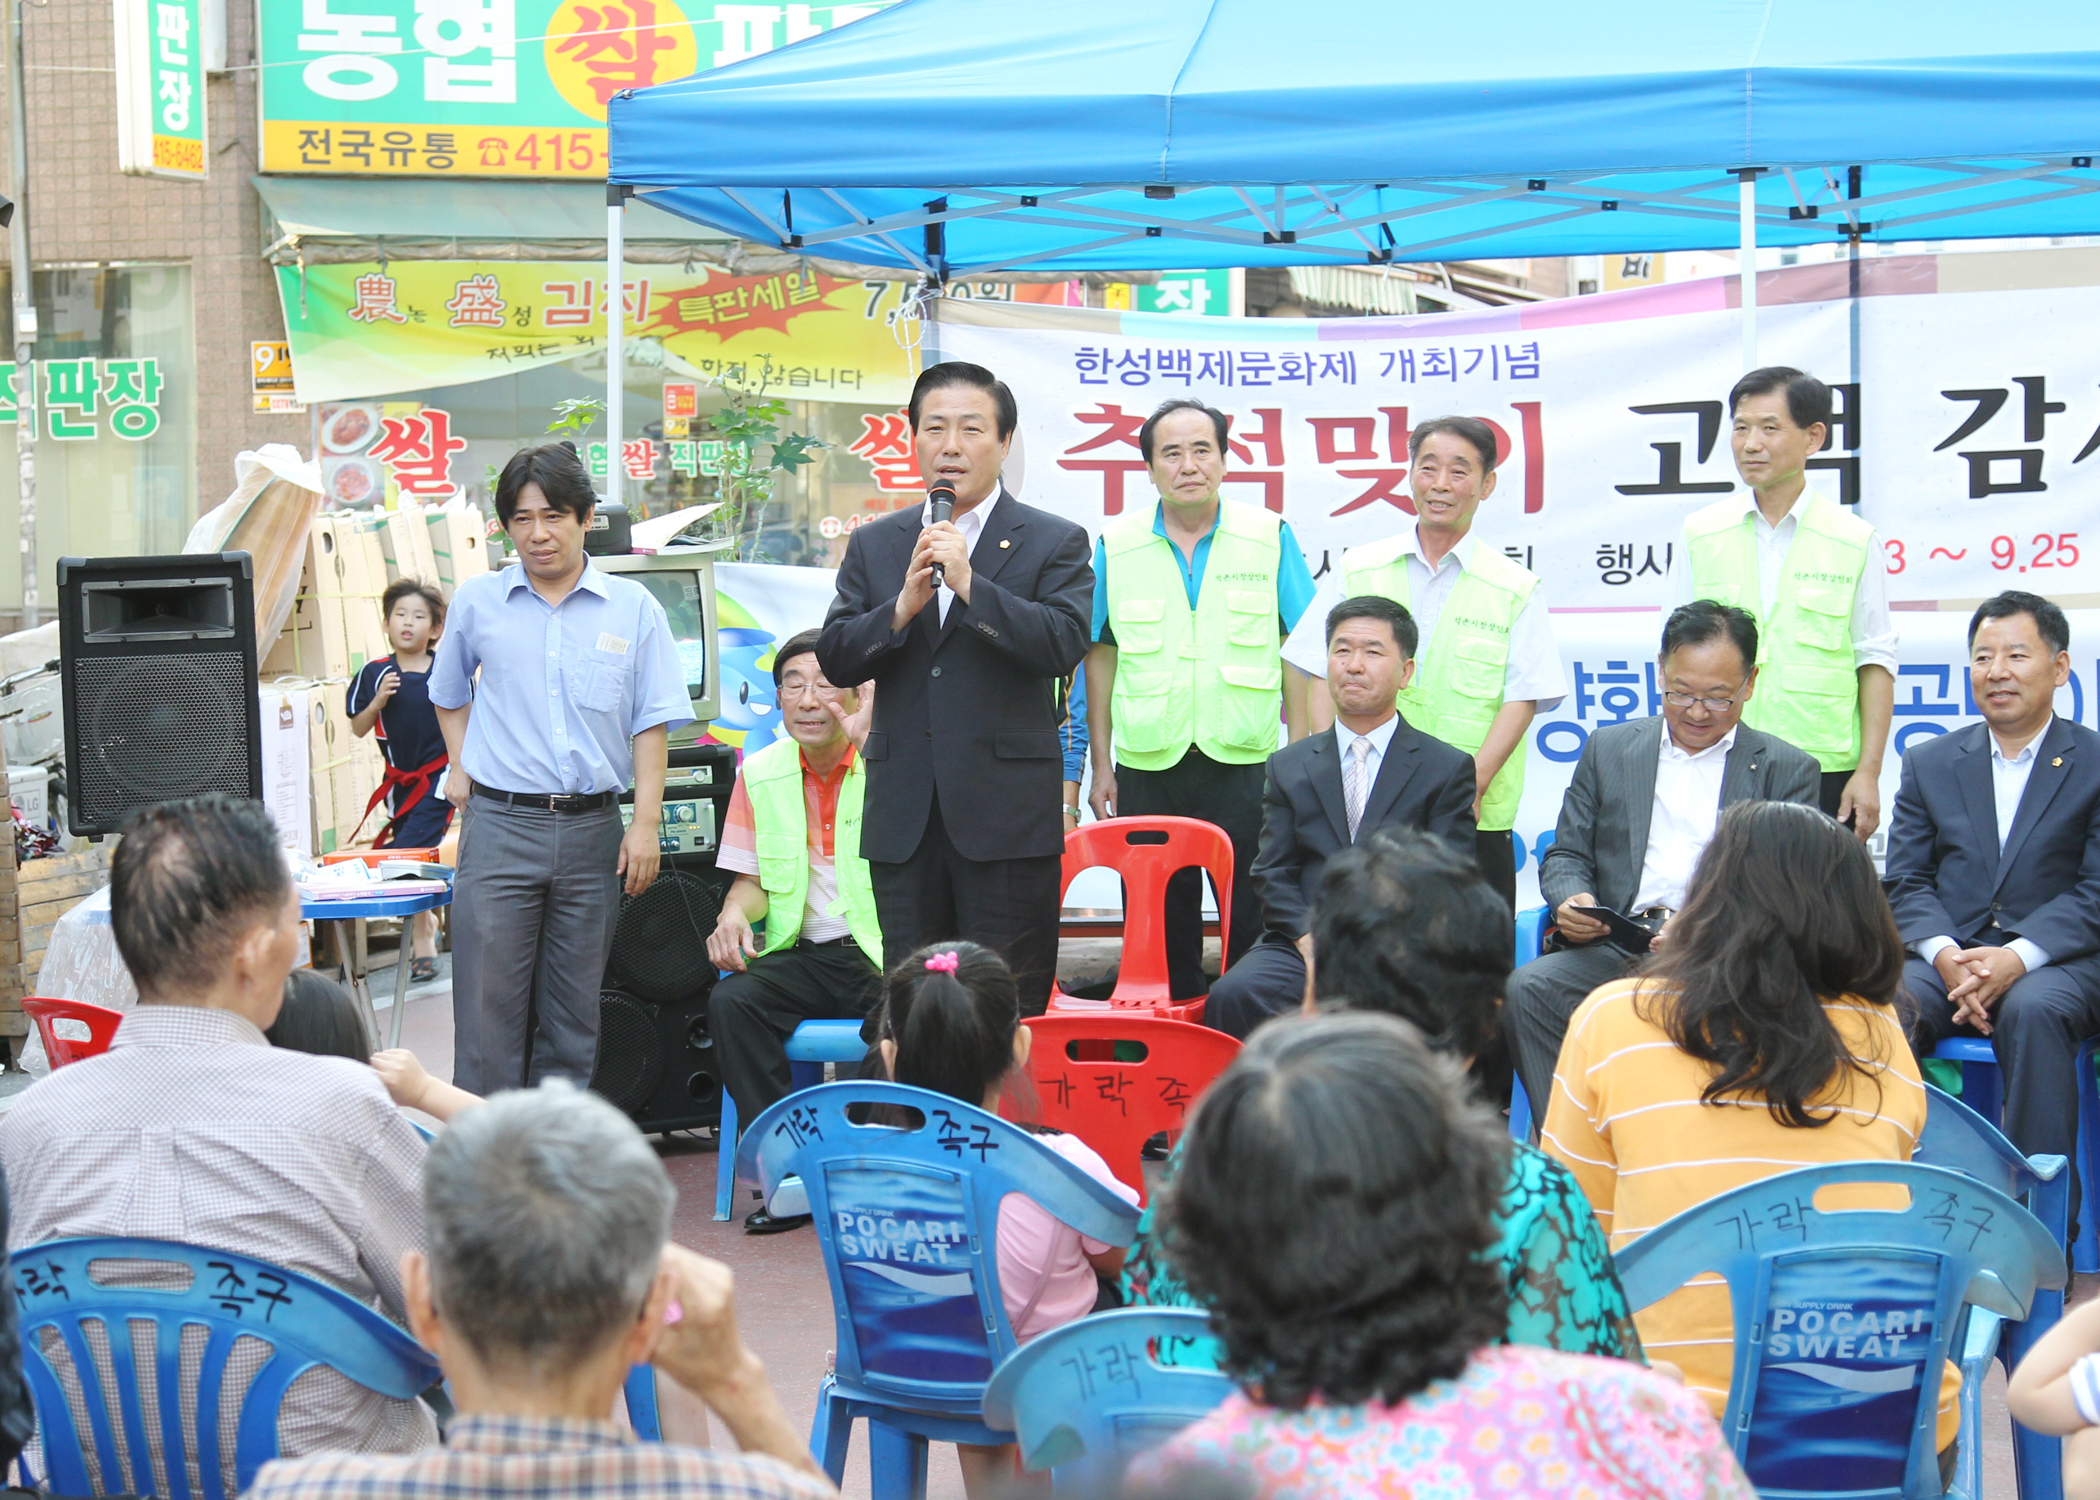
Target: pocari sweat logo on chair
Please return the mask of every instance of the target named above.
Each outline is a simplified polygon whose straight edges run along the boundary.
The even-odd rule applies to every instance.
[[[833,1165],[826,1170],[827,1202],[841,1287],[856,1333],[862,1364],[870,1376],[940,1381],[980,1381],[989,1378],[993,1360],[976,1288],[965,1204],[966,1184],[954,1176],[898,1167]]]
[[[1776,1266],[1752,1413],[1745,1469],[1760,1489],[1849,1490],[1900,1485],[1918,1417],[1920,1381],[1937,1378],[1924,1368],[1933,1340],[1939,1277],[1935,1263],[1902,1261],[1842,1262],[1842,1282],[1832,1275],[1833,1262],[1807,1260]]]
[[[966,1225],[959,1219],[933,1219],[884,1213],[877,1215],[841,1209],[835,1211],[841,1264],[874,1273],[905,1289],[937,1296],[970,1295]]]

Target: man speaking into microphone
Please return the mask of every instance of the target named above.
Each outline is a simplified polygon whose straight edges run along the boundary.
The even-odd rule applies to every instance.
[[[1085,529],[1016,500],[1000,483],[1017,418],[1014,396],[988,369],[962,361],[928,367],[914,386],[908,410],[927,501],[862,526],[851,535],[816,653],[826,679],[839,688],[875,683],[873,718],[863,752],[867,778],[860,853],[868,861],[885,952],[899,957],[933,941],[964,937],[1000,951],[1015,973],[1023,1015],[1043,1012],[1055,974],[1064,823],[1058,691],[1088,649],[1094,581]]]

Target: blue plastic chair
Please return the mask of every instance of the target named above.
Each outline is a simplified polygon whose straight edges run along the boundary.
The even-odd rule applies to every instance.
[[[2100,1272],[2100,1090],[2095,1081],[2095,1054],[2100,1048],[2100,1037],[2083,1042],[2076,1057],[2079,1097],[2076,1168],[2082,1188],[2072,1248],[2075,1270],[2082,1273]],[[1937,1043],[1932,1057],[1959,1064],[1962,1080],[1961,1101],[1997,1129],[2003,1130],[2003,1080],[1991,1040],[1978,1037],[1951,1037]]]
[[[1913,1161],[1955,1170],[1995,1188],[2023,1204],[2061,1244],[2067,1232],[2069,1172],[2064,1157],[2053,1155],[2022,1156],[2001,1132],[1958,1100],[1928,1083],[1928,1116]],[[2061,1441],[2014,1423],[2012,1432],[2018,1489],[2023,1500],[2062,1500]],[[2004,1325],[1997,1343],[1997,1356],[2009,1375],[2033,1345],[2063,1314],[2063,1292],[2039,1290],[2026,1320]],[[1975,1402],[1974,1422],[1981,1423],[1981,1381],[1964,1381],[1964,1408]],[[1998,1322],[1997,1315],[1972,1308],[1971,1319]],[[1969,1477],[1971,1492],[1980,1482],[1980,1452],[1977,1473]],[[1960,1460],[1966,1469],[1970,1456],[1965,1451]],[[1964,1424],[1972,1423],[1971,1414],[1965,1409]]]
[[[807,1195],[833,1296],[837,1340],[834,1369],[820,1387],[811,1447],[835,1483],[843,1476],[853,1421],[868,1418],[874,1500],[918,1500],[924,1493],[928,1440],[989,1445],[1015,1441],[1013,1432],[988,1426],[981,1411],[986,1381],[1016,1347],[999,1283],[994,1240],[999,1204],[1007,1193],[1022,1193],[1081,1234],[1111,1245],[1128,1245],[1134,1238],[1139,1211],[1017,1126],[947,1096],[891,1083],[855,1080],[818,1086],[772,1105],[746,1132],[736,1156],[738,1181],[757,1183],[769,1203],[784,1180],[798,1177]],[[854,1105],[887,1106],[885,1113],[917,1121],[906,1125],[855,1124],[846,1113]]]
[[[59,1240],[23,1249],[10,1256],[20,1314],[23,1364],[36,1409],[48,1484],[57,1494],[93,1495],[84,1442],[54,1367],[43,1351],[43,1330],[58,1332],[80,1387],[104,1492],[167,1495],[173,1500],[225,1500],[247,1489],[261,1465],[278,1456],[277,1416],[283,1396],[298,1376],[319,1364],[334,1368],[358,1384],[399,1401],[413,1398],[439,1380],[437,1361],[405,1332],[351,1296],[303,1275],[235,1253],[155,1240],[108,1237]],[[221,1468],[220,1400],[229,1354],[243,1336],[265,1341],[272,1351],[241,1397],[236,1435],[236,1477],[229,1485]],[[188,1267],[191,1283],[181,1290],[99,1284],[90,1272],[95,1263],[109,1260],[160,1262]],[[184,1423],[180,1402],[182,1333],[190,1325],[207,1329],[192,1423]],[[152,1358],[159,1409],[158,1431],[149,1431],[140,1386],[134,1327],[140,1320],[154,1325]],[[108,1343],[115,1388],[107,1390],[92,1357],[85,1326],[99,1325]],[[188,1475],[188,1460],[196,1458],[203,1494],[193,1498]],[[150,1454],[161,1454],[164,1488]]]
[[[1231,1378],[1213,1369],[1158,1364],[1151,1351],[1155,1341],[1209,1339],[1209,1315],[1193,1309],[1130,1308],[1094,1315],[1043,1334],[1003,1361],[986,1387],[983,1405],[986,1423],[1017,1433],[1023,1465],[1031,1470],[1054,1469],[1053,1491],[1098,1496],[1115,1494],[1126,1464],[1218,1406],[1235,1388]]]
[[[1518,912],[1516,916],[1514,962],[1519,967],[1542,955],[1552,908],[1541,905]],[[1529,1141],[1533,1133],[1534,1117],[1532,1106],[1521,1080],[1513,1072],[1511,1103],[1508,1116],[1510,1136],[1519,1141]]]
[[[795,1090],[799,1091],[822,1083],[824,1063],[859,1063],[867,1053],[867,1044],[862,1040],[860,1020],[813,1020],[800,1023],[785,1045]],[[723,1089],[718,1134],[718,1161],[714,1221],[726,1221],[732,1217],[734,1205],[735,1163],[739,1123],[733,1096]]]
[[[1942,1166],[1864,1161],[1801,1169],[1748,1184],[1681,1213],[1617,1253],[1615,1264],[1633,1310],[1646,1308],[1705,1272],[1718,1272],[1727,1284],[1733,1312],[1734,1361],[1723,1432],[1762,1497],[1842,1496],[1919,1500],[1951,1493],[1979,1500],[1980,1437],[1971,1400],[1963,1400],[1962,1471],[1954,1491],[1941,1488],[1935,1440],[1940,1370],[1951,1350],[1963,1370],[1964,1386],[1980,1385],[2001,1331],[1994,1318],[1962,1317],[1969,1304],[2011,1323],[2028,1319],[2041,1289],[2060,1290],[2068,1279],[2061,1245],[2035,1216],[1999,1190]],[[1901,1210],[1816,1208],[1814,1198],[1824,1187],[1886,1183],[1906,1187],[1910,1203]]]

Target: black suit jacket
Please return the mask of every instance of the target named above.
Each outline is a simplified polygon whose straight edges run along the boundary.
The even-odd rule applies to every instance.
[[[1542,897],[1553,911],[1576,894],[1591,893],[1606,907],[1628,913],[1638,894],[1649,837],[1665,720],[1658,716],[1598,728],[1587,740],[1560,810],[1554,843],[1545,851],[1538,874]],[[1719,800],[1721,810],[1741,801],[1790,801],[1819,806],[1820,766],[1809,754],[1776,737],[1740,724],[1724,763]]]
[[[1444,837],[1470,859],[1477,853],[1473,806],[1476,790],[1473,757],[1412,727],[1401,717],[1369,791],[1354,841],[1348,833],[1340,754],[1333,729],[1322,731],[1274,753],[1268,760],[1261,845],[1250,873],[1260,895],[1265,926],[1269,933],[1291,941],[1306,933],[1309,913],[1327,859],[1347,846],[1362,843],[1383,826],[1409,826]]]
[[[1049,512],[1023,505],[1003,489],[971,554],[971,600],[954,600],[944,627],[934,599],[900,632],[891,631],[892,613],[922,526],[922,508],[910,505],[857,529],[850,538],[816,653],[826,676],[837,687],[876,684],[873,722],[864,750],[867,780],[860,853],[869,860],[901,863],[919,847],[936,790],[949,839],[965,858],[984,861],[1062,853],[1063,833],[1058,688],[1089,647],[1094,580],[1086,530]]]
[[[2059,717],[2045,730],[2002,855],[1995,805],[1990,731],[1981,723],[1916,743],[1905,754],[1889,837],[1884,886],[1906,944],[1942,934],[1966,945],[2000,946],[2022,936],[2060,963],[2100,952],[2100,734]]]

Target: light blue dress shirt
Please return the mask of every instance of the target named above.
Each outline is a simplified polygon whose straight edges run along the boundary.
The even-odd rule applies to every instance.
[[[461,585],[451,603],[429,680],[430,702],[443,709],[473,706],[461,759],[462,767],[476,784],[517,793],[578,795],[627,789],[633,777],[632,737],[662,724],[675,728],[693,719],[685,675],[664,609],[641,584],[603,572],[587,560],[579,584],[555,607],[536,593],[520,564]]]

